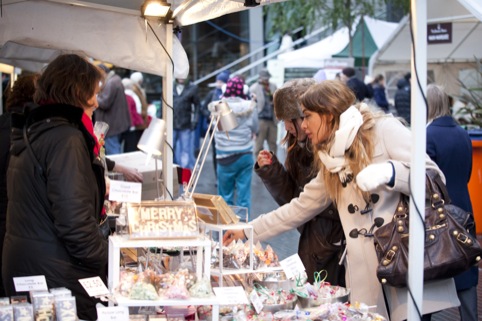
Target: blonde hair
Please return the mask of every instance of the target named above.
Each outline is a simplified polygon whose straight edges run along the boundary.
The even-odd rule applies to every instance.
[[[350,106],[354,105],[358,108],[363,117],[363,123],[358,132],[350,148],[345,152],[345,156],[353,173],[354,177],[364,168],[371,163],[373,157],[374,143],[374,131],[375,119],[383,116],[384,112],[373,112],[368,105],[359,103],[355,105],[356,97],[349,87],[343,83],[335,80],[327,80],[309,88],[301,98],[301,102],[304,108],[312,112],[315,112],[321,115],[331,115],[331,121],[327,124],[329,127],[329,136],[326,141],[313,146],[316,155],[318,151],[323,151],[328,153],[334,142],[335,132],[339,127],[341,114],[347,110]],[[314,157],[314,169],[323,171],[326,189],[331,199],[336,202],[343,188],[338,174],[329,172],[318,157]],[[363,196],[367,198],[368,194]]]
[[[427,118],[429,122],[437,118],[444,116],[451,115],[449,104],[449,100],[448,96],[444,91],[443,87],[434,84],[430,84],[427,88],[427,101],[428,105]]]

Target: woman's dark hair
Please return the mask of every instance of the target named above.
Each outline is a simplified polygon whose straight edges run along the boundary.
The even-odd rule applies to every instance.
[[[104,78],[104,73],[98,68],[80,56],[75,54],[65,54],[59,56],[50,63],[43,72],[37,82],[37,89],[34,96],[34,101],[39,104],[59,103],[72,105],[78,107],[82,107],[88,105],[88,100],[93,97],[99,84]]]
[[[14,83],[13,87],[7,91],[6,108],[7,111],[10,112],[22,113],[26,104],[33,102],[33,98],[35,91],[35,85],[38,78],[40,74],[34,73],[20,76]]]

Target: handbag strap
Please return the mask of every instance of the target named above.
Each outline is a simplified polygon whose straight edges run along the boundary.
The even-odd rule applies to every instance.
[[[432,202],[437,200],[433,199],[438,197],[447,204],[450,204],[451,202],[448,191],[445,184],[443,182],[440,175],[437,171],[429,168],[426,172],[426,192],[429,196]],[[435,196],[436,193],[439,196]]]
[[[23,128],[23,136],[25,144],[26,144],[27,150],[30,156],[34,163],[37,172],[45,183],[47,180],[44,170],[39,161],[35,155],[31,146],[27,133],[27,128],[26,124]]]

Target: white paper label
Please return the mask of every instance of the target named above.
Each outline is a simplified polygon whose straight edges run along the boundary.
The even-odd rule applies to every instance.
[[[92,297],[101,296],[105,296],[110,294],[109,290],[107,288],[103,282],[100,277],[96,276],[98,277],[93,277],[89,278],[79,279],[79,281],[84,288],[88,294],[88,295]]]
[[[110,180],[109,196],[109,200],[112,201],[124,202],[133,203],[141,203],[142,187],[141,183],[128,182],[122,181]]]
[[[243,287],[239,286],[233,287],[214,287],[213,290],[217,299],[218,299],[220,305],[232,305],[245,304],[249,304],[249,302]]]
[[[249,298],[253,306],[258,314],[262,311],[263,308],[263,304],[258,294],[257,294],[256,290],[252,290],[252,291],[249,296]]]
[[[97,307],[97,309],[98,321],[129,321],[129,312],[128,307],[124,306],[119,306],[115,307]]]
[[[48,286],[47,288],[46,280],[44,275],[38,275],[38,276],[16,277],[13,278],[14,283],[16,292],[41,291],[48,291]]]
[[[290,279],[297,277],[303,274],[306,269],[305,268],[298,254],[295,254],[291,256],[281,261],[280,260],[280,264],[283,269],[285,273],[287,278]]]

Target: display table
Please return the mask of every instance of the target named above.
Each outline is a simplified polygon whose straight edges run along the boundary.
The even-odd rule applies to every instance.
[[[120,252],[122,248],[196,248],[197,252],[196,261],[196,277],[201,280],[203,276],[210,278],[211,241],[207,238],[201,237],[189,239],[166,239],[132,240],[125,236],[116,235],[109,237],[109,276],[108,287],[118,305],[123,306],[172,306],[195,305],[212,305],[212,310],[213,320],[217,321],[219,317],[219,306],[218,301],[215,296],[204,298],[190,298],[185,300],[173,299],[149,300],[134,300],[118,295],[115,291],[119,284],[120,280]]]

